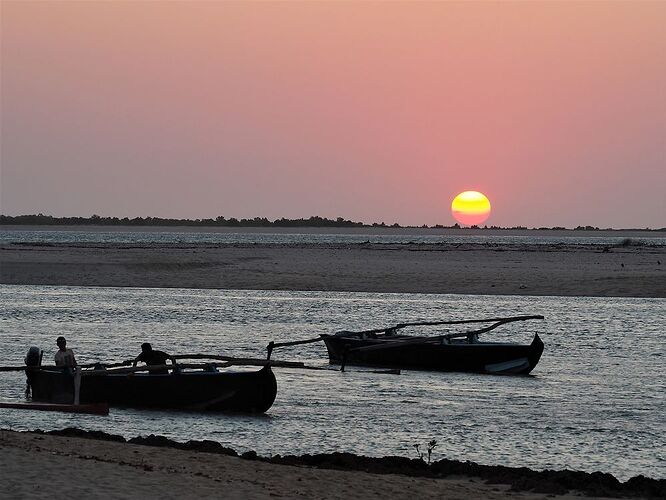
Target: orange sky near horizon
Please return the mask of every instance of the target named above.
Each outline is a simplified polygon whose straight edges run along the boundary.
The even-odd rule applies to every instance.
[[[478,190],[489,196],[494,208],[487,224],[538,226],[666,227],[666,95],[666,2],[653,2],[301,3],[187,2],[1,2],[1,89],[0,212],[9,215],[40,212],[60,216],[83,215],[187,217],[307,217],[311,215],[405,224],[453,224],[449,203],[459,191]]]

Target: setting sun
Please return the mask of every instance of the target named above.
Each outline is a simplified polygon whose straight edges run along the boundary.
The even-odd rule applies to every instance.
[[[476,191],[466,191],[457,195],[453,200],[451,204],[451,211],[453,216],[460,224],[467,225],[478,225],[486,221],[490,215],[491,207],[489,200],[484,194]]]

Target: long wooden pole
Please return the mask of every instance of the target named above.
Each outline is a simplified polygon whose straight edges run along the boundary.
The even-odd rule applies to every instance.
[[[356,334],[364,334],[385,332],[391,330],[396,330],[412,326],[428,326],[451,325],[477,323],[502,322],[502,324],[510,322],[537,319],[544,319],[544,316],[540,315],[521,315],[523,316],[490,318],[482,319],[460,320],[427,321],[415,322],[399,323],[391,327],[367,330],[359,331],[353,331],[341,332],[339,333]]]
[[[260,358],[243,358],[217,355],[201,354],[187,354],[183,355],[172,356],[176,359],[208,359],[222,361],[226,363],[206,363],[190,364],[178,363],[176,367],[183,368],[204,368],[210,365],[221,367],[225,367],[233,365],[263,366],[268,362],[264,359]],[[79,365],[80,368],[102,368],[100,369],[86,370],[82,373],[89,373],[100,372],[100,374],[107,373],[129,373],[151,369],[155,370],[168,368],[172,369],[174,365],[160,365],[133,367],[129,366],[131,362],[121,362],[109,364],[97,363]],[[63,367],[52,365],[28,366],[12,366],[0,367],[0,372],[16,372],[36,369],[57,370],[61,370]],[[273,361],[270,366],[277,367],[290,367],[297,368],[305,366],[303,362],[287,361]]]
[[[74,405],[76,406],[80,404],[80,390],[82,373],[82,369],[78,367],[75,367],[74,384]]]
[[[258,358],[242,358],[219,355],[201,354],[185,354],[181,355],[176,355],[172,357],[177,360],[182,359],[211,359],[225,361],[229,362],[235,365],[240,365],[244,364],[262,366],[268,362],[264,359]],[[285,361],[272,361],[271,365],[275,367],[279,366],[282,367],[301,367],[305,364],[303,362]]]
[[[153,366],[121,367],[110,369],[84,370],[80,372],[82,377],[97,376],[131,374],[144,371],[156,370],[173,369],[173,365],[151,365]],[[241,360],[240,363],[231,362],[219,363],[208,363],[176,364],[177,368],[190,369],[200,369],[209,367],[222,368],[238,365],[239,366],[265,366],[267,361],[263,359],[243,358],[233,358]],[[271,367],[286,368],[290,368],[315,371],[338,371],[337,368],[318,366],[309,366],[302,362],[280,361],[270,361]],[[25,366],[21,367],[10,367],[17,371],[36,370],[46,369],[54,371],[61,370],[61,367],[50,366],[30,367]],[[389,370],[370,371],[370,373],[381,374],[400,374],[400,370],[389,369]]]
[[[77,366],[81,368],[94,368],[98,366],[104,366],[104,368],[112,368],[126,366],[131,366],[132,361],[125,361],[121,362],[103,365],[100,363],[93,363],[78,365]],[[32,368],[25,365],[21,366],[12,366],[0,367],[0,372],[24,371],[27,369]],[[62,367],[54,365],[41,365],[37,368],[53,369]]]

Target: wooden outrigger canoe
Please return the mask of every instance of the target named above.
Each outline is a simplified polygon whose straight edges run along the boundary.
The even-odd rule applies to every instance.
[[[518,316],[516,317],[468,320],[401,323],[390,327],[353,332],[345,331],[330,335],[321,334],[319,338],[285,343],[272,343],[268,345],[269,358],[273,348],[322,341],[326,344],[330,364],[340,364],[343,371],[346,364],[352,365],[405,369],[468,372],[498,374],[529,374],[539,362],[545,346],[537,333],[530,344],[523,345],[514,343],[479,341],[479,336],[507,323],[535,319],[543,319],[543,316]],[[461,325],[471,323],[493,323],[487,327],[468,331],[431,336],[399,335],[398,330],[415,326]]]
[[[33,401],[60,404],[80,403],[84,404],[105,403],[111,406],[121,406],[141,408],[193,410],[200,411],[223,411],[261,413],[266,412],[273,404],[277,391],[277,383],[269,363],[257,371],[227,371],[221,372],[203,369],[189,371],[177,369],[168,374],[140,373],[150,368],[156,369],[165,367],[143,367],[136,369],[96,369],[80,371],[80,382],[77,383],[77,374],[57,368],[33,367],[26,370]],[[78,385],[78,401],[75,400]]]
[[[6,403],[6,407],[61,411],[92,411],[104,405],[144,408],[263,413],[271,407],[277,394],[277,382],[270,363],[264,361],[217,356],[195,355],[174,356],[174,365],[128,367],[131,361],[111,364],[106,366],[99,363],[72,368],[41,365],[42,351],[37,347],[31,347],[25,359],[26,366],[0,367],[0,371],[26,371],[28,387],[26,396],[32,392],[32,402]],[[223,363],[176,364],[175,359],[201,359],[205,357],[223,359]],[[218,371],[219,367],[261,364],[260,370]],[[278,361],[278,365],[293,365]]]
[[[323,339],[328,351],[330,363],[368,366],[397,367],[404,369],[468,372],[499,374],[528,374],[535,368],[545,347],[537,333],[530,345],[492,342],[472,342],[434,343],[437,341],[411,342],[414,337],[402,336],[385,342],[382,338],[366,339],[350,336],[328,336]]]

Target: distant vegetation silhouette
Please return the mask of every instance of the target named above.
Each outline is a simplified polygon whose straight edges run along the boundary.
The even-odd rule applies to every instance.
[[[226,218],[220,215],[214,219],[181,219],[150,217],[123,218],[94,215],[87,217],[57,217],[41,214],[10,216],[0,215],[0,225],[34,225],[57,226],[170,226],[217,227],[313,227],[368,228],[372,227],[393,228],[465,229],[502,230],[527,230],[532,229],[557,231],[572,230],[564,227],[550,227],[528,228],[524,226],[503,227],[497,226],[478,226],[462,227],[457,223],[450,226],[440,225],[402,226],[396,223],[388,224],[382,222],[369,224],[348,220],[341,217],[332,219],[316,216],[312,216],[308,218],[291,219],[281,218],[272,221],[264,217],[257,217],[249,219]],[[623,229],[601,228],[587,225],[574,227],[573,231],[619,231]],[[666,228],[654,229],[644,228],[624,229],[625,230],[658,231],[666,231]]]
[[[133,218],[103,217],[96,215],[89,217],[56,217],[40,214],[35,215],[28,215],[10,216],[0,215],[0,225],[85,225],[108,226],[197,226],[230,227],[359,227],[368,226],[362,223],[346,220],[340,217],[334,220],[315,216],[305,219],[288,219],[282,218],[271,221],[266,218],[257,217],[249,219],[226,218],[220,215],[214,219],[179,219],[152,217],[137,217]]]

